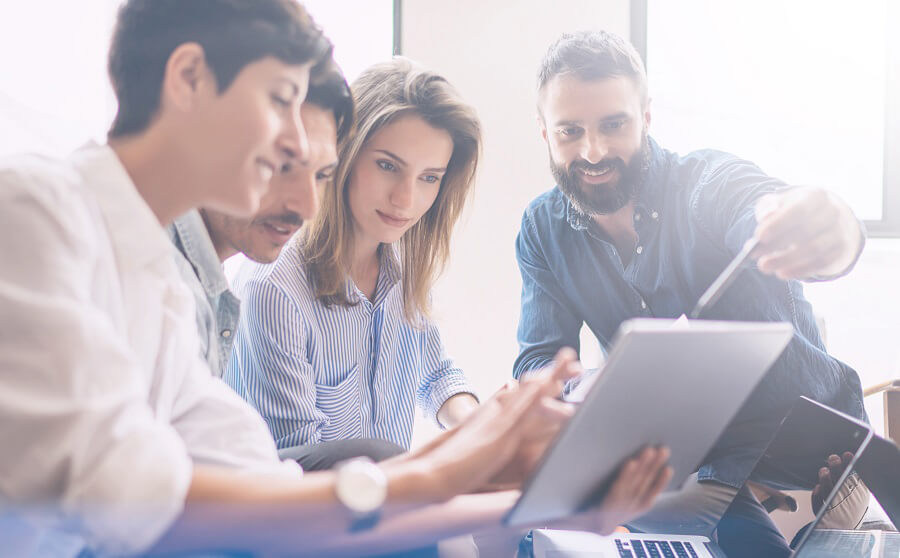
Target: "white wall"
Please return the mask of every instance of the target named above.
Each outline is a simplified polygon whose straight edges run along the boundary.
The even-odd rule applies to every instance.
[[[529,201],[552,185],[546,151],[535,122],[535,76],[539,60],[550,42],[561,32],[589,28],[603,28],[629,36],[629,0],[586,0],[501,2],[424,0],[403,0],[402,53],[446,75],[478,111],[484,125],[485,149],[474,201],[454,236],[452,261],[435,292],[436,313],[448,349],[471,378],[480,395],[487,396],[509,378],[517,349],[515,338],[521,282],[515,260],[513,244],[523,210]],[[900,375],[900,297],[896,294],[900,279],[900,240],[871,240],[855,272],[838,282],[807,285],[807,294],[826,321],[829,350],[858,370],[866,386]],[[596,342],[583,335],[582,359],[588,364],[599,358]],[[882,429],[880,399],[866,401],[873,424]],[[417,427],[416,440],[423,440],[435,431],[427,423]]]
[[[88,2],[77,2],[45,0],[25,2],[0,0],[0,156],[25,151],[36,151],[62,157],[89,139],[102,141],[114,114],[116,105],[106,72],[106,55],[119,0],[92,0]]]
[[[536,100],[535,83],[538,64],[550,43],[562,32],[591,28],[604,28],[628,36],[629,27],[629,2],[625,0],[586,0],[497,2],[477,0],[403,0],[402,52],[407,56],[445,75],[477,110],[484,126],[484,153],[474,199],[453,239],[452,261],[435,292],[435,310],[447,348],[470,377],[481,396],[487,397],[511,376],[512,364],[517,354],[516,333],[521,282],[514,255],[514,242],[524,208],[532,199],[553,185],[548,166],[548,157],[536,123]],[[418,430],[417,440],[428,434]]]

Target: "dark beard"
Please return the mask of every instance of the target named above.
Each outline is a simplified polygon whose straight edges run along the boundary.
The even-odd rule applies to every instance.
[[[555,164],[551,155],[550,162],[551,172],[559,188],[573,204],[576,210],[585,215],[600,215],[614,213],[635,199],[641,187],[649,163],[650,151],[648,137],[646,131],[642,136],[640,149],[627,164],[621,158],[605,159],[595,164],[591,164],[579,158],[571,163],[568,168]],[[595,185],[583,184],[578,170],[605,169],[608,165],[611,172],[619,170],[619,178],[615,183]]]

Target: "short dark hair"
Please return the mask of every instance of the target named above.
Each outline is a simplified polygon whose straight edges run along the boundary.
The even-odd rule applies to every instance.
[[[270,55],[288,64],[304,64],[311,61],[316,68],[332,56],[332,46],[302,6],[294,0],[127,0],[119,10],[108,59],[108,71],[119,107],[108,136],[116,137],[138,133],[145,130],[159,110],[162,83],[167,62],[173,51],[182,44],[194,41],[203,48],[207,64],[214,75],[219,93],[225,91],[245,66]]]
[[[338,65],[332,61],[318,69],[316,77],[311,81],[305,101],[332,112],[335,118],[338,143],[342,142],[351,132],[355,123],[355,106],[350,87]]]
[[[648,97],[646,71],[640,56],[631,44],[616,34],[602,31],[585,31],[564,34],[551,45],[541,62],[538,74],[538,92],[542,91],[546,84],[557,75],[572,74],[583,80],[592,80],[623,76],[632,79],[641,94],[642,103],[646,103]]]

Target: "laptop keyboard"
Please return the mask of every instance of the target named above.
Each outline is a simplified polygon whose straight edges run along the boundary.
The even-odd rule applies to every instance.
[[[698,554],[689,542],[654,540],[632,540],[614,539],[620,558],[698,558]]]

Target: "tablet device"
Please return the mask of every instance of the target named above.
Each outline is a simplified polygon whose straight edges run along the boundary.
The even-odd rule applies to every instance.
[[[773,437],[754,471],[754,475],[764,475],[768,478],[780,478],[792,483],[798,488],[813,489],[818,481],[818,472],[830,455],[843,455],[848,452],[854,456],[839,479],[835,479],[834,488],[824,499],[823,504],[812,523],[800,534],[791,556],[820,556],[823,532],[816,532],[819,523],[849,477],[860,458],[866,451],[873,434],[871,427],[865,423],[805,397],[800,397]],[[803,549],[815,532],[817,541],[814,548]]]
[[[591,506],[603,496],[622,463],[647,445],[665,445],[671,449],[670,464],[675,472],[668,488],[678,488],[689,475],[695,472],[710,449],[792,337],[793,328],[787,323],[762,323],[689,321],[673,328],[673,320],[636,319],[624,322],[613,341],[606,363],[587,392],[575,415],[559,434],[524,487],[521,497],[505,519],[508,525],[531,524],[567,516]]]
[[[778,479],[777,487],[787,489],[813,490],[818,481],[818,472],[830,455],[842,455],[846,452],[852,453],[856,458],[872,433],[870,426],[858,420],[805,397],[800,397],[777,430],[755,468],[751,478]]]

